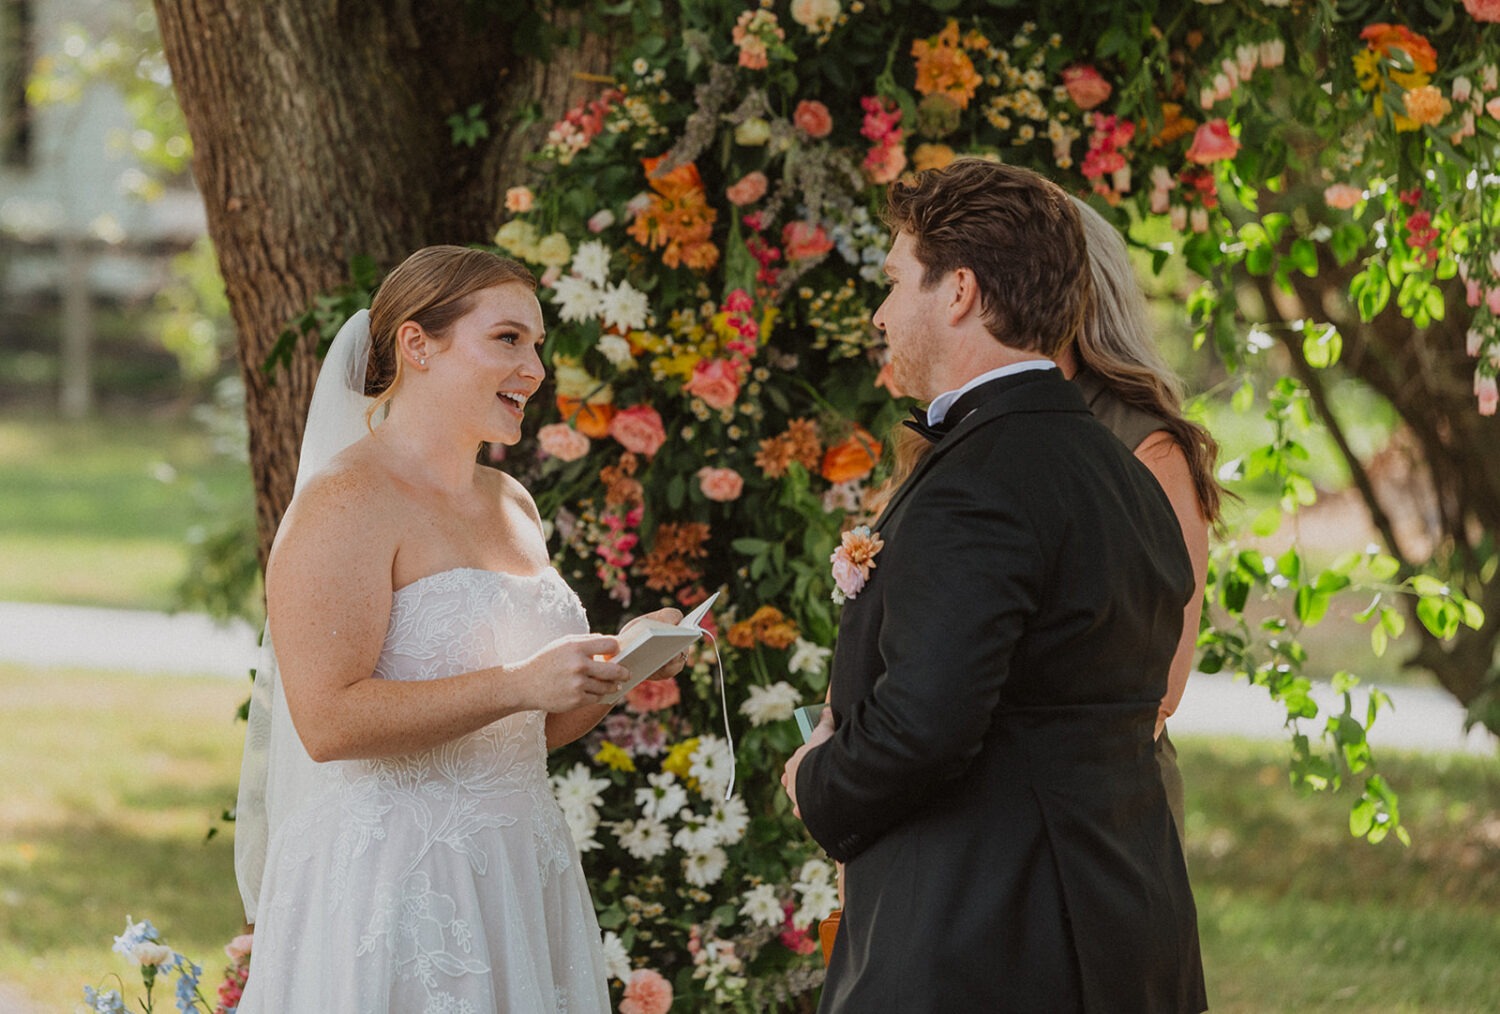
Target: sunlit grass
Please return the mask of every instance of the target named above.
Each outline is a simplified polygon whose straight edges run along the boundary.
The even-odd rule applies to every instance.
[[[0,941],[0,980],[20,989],[44,1011],[72,1011],[84,985],[99,985],[109,972],[138,987],[138,974],[109,949],[127,917],[150,918],[174,947],[205,967],[205,983],[225,965],[222,947],[241,927],[242,915],[233,878],[232,833],[204,839],[235,795],[243,730],[232,718],[246,688],[238,682],[207,678],[126,676],[0,665],[0,700],[4,700],[5,732],[0,743]]]

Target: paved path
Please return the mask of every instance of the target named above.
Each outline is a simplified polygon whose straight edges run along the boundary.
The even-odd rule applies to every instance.
[[[129,671],[207,675],[243,680],[259,658],[258,632],[243,623],[221,626],[199,615],[176,615],[64,606],[0,603],[0,661]],[[1481,728],[1464,733],[1462,708],[1445,692],[1434,688],[1400,686],[1386,688],[1394,708],[1381,713],[1370,738],[1375,747],[1475,753],[1496,756],[1496,739]],[[1225,676],[1195,675],[1170,728],[1178,735],[1229,735],[1273,739],[1284,738],[1284,712],[1263,690]],[[1313,694],[1324,713],[1342,704],[1325,684]],[[1363,716],[1366,698],[1363,691],[1355,691],[1355,713]],[[1305,724],[1310,734],[1321,730],[1321,718]]]

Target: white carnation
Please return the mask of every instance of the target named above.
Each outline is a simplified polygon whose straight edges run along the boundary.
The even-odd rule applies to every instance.
[[[583,763],[577,763],[565,774],[552,777],[552,785],[559,804],[566,809],[570,806],[579,807],[596,807],[602,803],[602,791],[611,785],[608,779],[592,777],[588,768]]]
[[[648,775],[649,788],[637,788],[635,795],[635,803],[641,808],[643,816],[661,821],[673,819],[688,805],[689,798],[686,791],[671,772],[661,772]]]
[[[707,852],[715,848],[718,842],[718,835],[716,829],[704,823],[694,822],[683,827],[672,837],[672,843],[689,854],[698,854]]]
[[[624,982],[631,976],[632,968],[628,953],[620,937],[612,931],[606,931],[603,936],[603,961],[607,978]]]
[[[799,637],[796,641],[788,666],[789,671],[798,675],[811,675],[821,673],[825,667],[827,660],[832,655],[832,650]]]
[[[594,285],[600,287],[604,286],[607,280],[611,256],[608,248],[602,241],[592,240],[580,245],[574,255],[571,265],[572,272]]]
[[[753,726],[759,726],[774,721],[790,719],[800,697],[797,689],[783,680],[768,686],[751,686],[747,699],[740,706],[740,712],[747,717]]]
[[[716,846],[705,851],[688,855],[683,862],[684,877],[691,884],[698,887],[709,887],[720,879],[727,865],[727,855],[723,849]]]
[[[618,369],[622,371],[633,369],[637,365],[629,343],[624,337],[613,334],[606,334],[599,339],[596,346],[602,355],[613,365]]]
[[[167,963],[173,958],[174,954],[170,947],[154,942],[142,942],[134,947],[129,954],[131,958],[137,965],[157,967]]]
[[[744,894],[742,904],[739,910],[741,914],[753,923],[770,927],[777,927],[781,925],[784,917],[782,904],[772,884],[759,884]]]
[[[649,307],[646,294],[630,286],[628,282],[620,282],[601,291],[600,296],[601,313],[607,326],[614,327],[624,330],[637,330],[648,325]]]

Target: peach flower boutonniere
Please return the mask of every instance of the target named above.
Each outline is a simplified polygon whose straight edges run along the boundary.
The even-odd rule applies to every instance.
[[[875,558],[883,547],[883,540],[867,526],[862,525],[843,533],[841,545],[831,555],[832,573],[836,587],[832,594],[833,602],[840,605],[858,595],[868,581],[871,571],[876,567]]]

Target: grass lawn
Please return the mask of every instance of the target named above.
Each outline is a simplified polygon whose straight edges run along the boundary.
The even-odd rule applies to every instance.
[[[191,419],[167,420],[136,416],[70,423],[43,416],[0,417],[0,599],[165,610],[173,605],[173,589],[183,577],[188,559],[186,536],[191,526],[213,520],[205,502],[248,513],[253,493],[246,465],[212,453],[210,438]]]
[[[1382,763],[1398,788],[1414,844],[1370,846],[1349,838],[1344,824],[1349,797],[1302,799],[1286,788],[1283,745],[1185,738],[1178,743],[1189,792],[1189,852],[1213,1010],[1226,1012],[1331,1011],[1459,1012],[1493,1010],[1500,995],[1500,771],[1491,759],[1386,754]],[[0,665],[0,699],[5,702],[6,732],[0,744],[0,983],[20,988],[44,1010],[71,1010],[85,984],[99,984],[106,973],[135,974],[108,949],[126,914],[151,919],[175,948],[205,965],[206,983],[222,968],[222,947],[241,925],[228,833],[204,844],[204,833],[234,794],[242,732],[229,718],[245,693],[239,682],[197,678],[120,676]]]
[[[232,835],[224,832],[205,844],[205,834],[235,797],[243,730],[232,718],[247,688],[236,680],[98,674],[0,665],[0,700],[4,701],[5,730],[0,743],[0,923],[0,981],[19,989],[45,1011],[73,1011],[84,985],[116,986],[103,978],[114,972],[138,989],[139,975],[109,949],[128,915],[151,919],[172,946],[204,966],[205,995],[212,996],[225,961],[222,947],[241,927],[243,916],[234,882]],[[156,995],[172,1011],[171,983]]]

